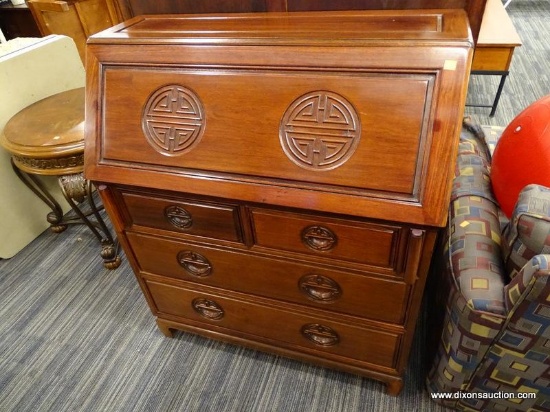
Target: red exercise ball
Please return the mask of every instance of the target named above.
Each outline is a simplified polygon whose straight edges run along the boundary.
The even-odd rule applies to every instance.
[[[539,184],[550,188],[550,94],[533,103],[524,110],[506,127],[495,148],[492,159],[491,180],[494,194],[503,212],[510,218],[521,190],[528,184]]]

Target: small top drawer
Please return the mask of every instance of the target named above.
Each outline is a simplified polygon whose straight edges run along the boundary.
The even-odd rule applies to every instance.
[[[399,226],[385,225],[288,213],[261,209],[252,209],[251,213],[253,221],[255,244],[259,246],[309,254],[319,256],[325,256],[388,269],[397,270],[400,240],[403,232]]]
[[[186,199],[150,196],[129,192],[122,192],[122,196],[131,220],[131,224],[150,227],[198,236],[238,242],[242,241],[238,212],[238,208],[234,205],[194,201]]]

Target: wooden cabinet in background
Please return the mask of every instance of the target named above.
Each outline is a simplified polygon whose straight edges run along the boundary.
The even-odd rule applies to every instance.
[[[19,37],[41,37],[41,34],[34,20],[30,10],[25,4],[21,5],[15,6],[10,3],[7,3],[0,5],[0,28],[7,40],[10,40]]]
[[[118,5],[115,0],[28,0],[27,3],[32,13],[42,35],[57,34],[61,34],[73,38],[83,62],[85,61],[85,53],[86,41],[89,36],[121,22],[122,16]]]
[[[244,15],[138,17],[88,39],[85,166],[86,177],[95,182],[159,328],[169,337],[176,328],[385,381],[389,393],[397,394],[401,389],[436,235],[446,221],[452,171],[461,124],[473,44],[464,10],[447,11],[372,11],[301,13],[260,13]]]
[[[148,0],[117,0],[117,1],[125,19],[144,14],[168,14],[189,13],[193,14],[206,13],[234,13],[257,12],[265,12],[270,11],[266,0],[233,0],[225,1],[203,0],[199,1],[195,0],[156,0],[152,1]]]

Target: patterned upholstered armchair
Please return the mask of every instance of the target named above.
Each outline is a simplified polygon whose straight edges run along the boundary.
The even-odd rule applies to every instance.
[[[436,308],[430,310],[430,316],[439,312],[444,315],[437,334],[437,351],[427,379],[427,387],[435,401],[461,410],[490,411],[550,411],[550,189],[535,185],[527,186],[521,193],[513,215],[509,222],[501,213],[491,191],[490,168],[491,155],[480,127],[465,121],[461,137],[452,195],[448,228],[434,273],[438,283],[433,297],[437,302]],[[512,393],[526,398],[509,399]],[[451,398],[436,400],[435,396]]]

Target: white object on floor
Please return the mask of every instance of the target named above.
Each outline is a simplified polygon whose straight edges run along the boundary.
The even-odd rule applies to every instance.
[[[85,85],[85,72],[74,41],[67,36],[52,35],[42,38],[17,38],[0,44],[0,134],[10,118],[27,106],[48,96]],[[0,147],[0,258],[10,258],[50,226],[45,217],[52,210],[34,194],[27,186],[22,183],[13,171],[10,160],[10,154]],[[40,177],[63,207],[64,213],[70,209],[61,192],[55,177],[44,179]]]

